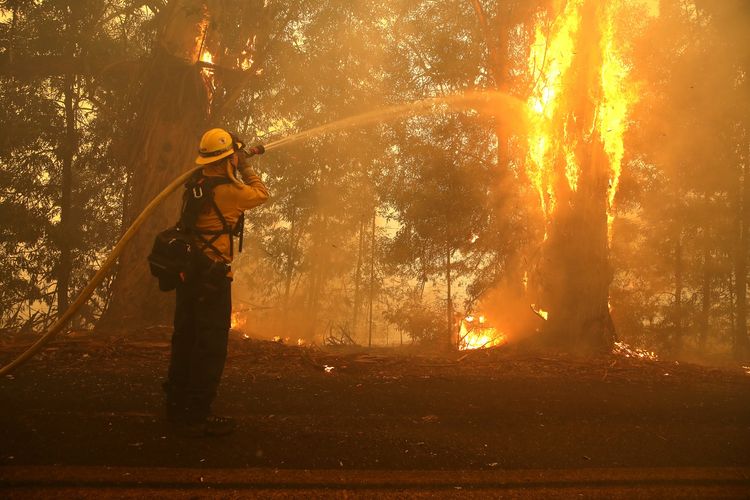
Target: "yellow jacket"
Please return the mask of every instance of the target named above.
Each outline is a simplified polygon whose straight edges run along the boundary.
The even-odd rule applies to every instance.
[[[243,174],[244,185],[239,185],[232,183],[217,185],[214,189],[214,200],[219,210],[229,225],[234,227],[244,211],[264,203],[269,197],[268,190],[259,177],[249,169],[244,169]],[[210,203],[205,203],[198,217],[196,223],[196,229],[206,231],[217,231],[223,229],[222,222]],[[223,254],[218,256],[211,248],[204,249],[205,254],[217,262],[224,260],[227,264],[233,260],[230,254],[230,236],[222,233],[212,245]],[[203,169],[203,174],[209,177],[214,176],[226,176],[226,170],[223,166],[217,167],[210,166]]]

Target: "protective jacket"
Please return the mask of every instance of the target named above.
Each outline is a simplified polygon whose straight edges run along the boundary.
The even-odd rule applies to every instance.
[[[233,183],[221,184],[214,188],[214,202],[229,226],[234,227],[244,211],[264,203],[269,197],[267,188],[258,176],[248,168],[242,170],[244,185],[238,185]],[[221,220],[211,204],[205,203],[196,221],[195,226],[198,231],[220,231],[224,227]],[[205,248],[203,252],[213,260],[231,263],[233,256],[230,250],[230,234],[221,234],[212,245],[221,255],[210,248]],[[226,176],[225,166],[208,166],[203,169],[203,174],[208,177],[219,176]]]

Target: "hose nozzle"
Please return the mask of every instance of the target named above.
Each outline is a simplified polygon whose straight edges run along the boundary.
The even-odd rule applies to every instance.
[[[259,155],[263,154],[265,152],[265,148],[262,144],[258,144],[258,145],[247,147],[246,150],[248,156]]]

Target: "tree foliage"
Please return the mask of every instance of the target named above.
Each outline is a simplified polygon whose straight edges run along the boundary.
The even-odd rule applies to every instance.
[[[0,3],[0,166],[0,256],[6,264],[0,271],[0,320],[5,331],[39,331],[81,289],[129,222],[156,191],[189,166],[201,129],[223,125],[253,142],[267,143],[335,120],[400,103],[475,90],[500,90],[525,100],[534,81],[527,61],[534,28],[551,2],[526,0],[258,1],[7,0]],[[535,302],[524,288],[541,265],[538,244],[543,234],[538,204],[524,169],[526,150],[523,128],[503,127],[502,108],[455,111],[438,105],[431,114],[369,124],[288,144],[254,160],[274,199],[249,217],[245,252],[236,260],[235,309],[252,318],[253,334],[318,338],[331,324],[348,325],[358,341],[383,341],[389,323],[416,339],[446,339],[461,315],[499,306]],[[634,343],[671,351],[747,349],[747,229],[750,222],[750,188],[748,184],[749,51],[747,6],[740,0],[664,0],[658,16],[638,15],[637,1],[625,25],[639,34],[630,63],[641,94],[629,128],[611,252],[614,275],[609,300],[619,337]],[[100,289],[78,324],[93,326],[110,305],[110,319],[162,323],[171,311],[148,278],[143,254],[154,232],[176,218],[176,197],[153,222],[122,262],[117,280]]]

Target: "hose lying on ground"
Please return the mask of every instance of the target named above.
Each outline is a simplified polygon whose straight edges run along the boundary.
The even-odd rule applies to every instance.
[[[145,221],[162,202],[171,194],[180,187],[197,171],[203,167],[199,165],[178,177],[155,197],[144,209],[134,221],[120,239],[99,270],[92,278],[73,303],[41,337],[25,351],[11,362],[0,368],[0,376],[7,375],[29,359],[66,326],[81,306],[86,303],[96,289],[100,285],[126,245],[133,237]]]

